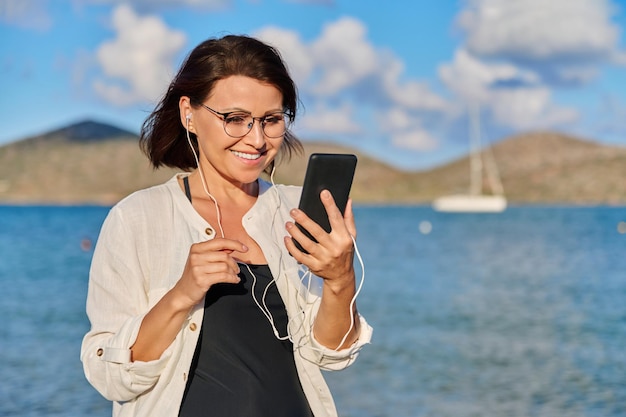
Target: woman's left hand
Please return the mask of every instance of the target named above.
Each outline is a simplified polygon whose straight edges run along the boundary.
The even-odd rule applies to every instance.
[[[333,349],[341,349],[352,345],[357,339],[360,332],[359,321],[354,298],[356,287],[353,260],[355,251],[353,237],[356,238],[356,228],[352,208],[352,201],[348,201],[344,215],[340,212],[330,192],[325,190],[319,195],[328,215],[331,231],[328,233],[299,209],[291,210],[292,218],[313,236],[317,242],[310,239],[292,222],[288,222],[286,226],[291,237],[285,236],[285,245],[296,260],[309,268],[311,272],[324,280],[322,298],[314,323],[315,339],[324,346]],[[294,243],[294,238],[309,254],[298,249]]]
[[[299,209],[292,209],[291,215],[295,221],[305,229],[315,238],[316,242],[307,237],[293,222],[288,222],[286,228],[291,237],[285,236],[285,244],[287,248],[297,261],[305,265],[316,275],[324,279],[326,284],[338,290],[347,285],[354,285],[354,273],[353,260],[354,252],[353,237],[356,238],[356,229],[351,200],[346,204],[345,214],[342,215],[331,194],[328,190],[323,190],[320,195],[321,200],[326,210],[332,231],[328,233]],[[308,253],[303,252],[296,247],[293,240],[297,241]]]

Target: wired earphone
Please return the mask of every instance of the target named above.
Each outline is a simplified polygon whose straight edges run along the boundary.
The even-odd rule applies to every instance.
[[[273,316],[265,301],[267,293],[271,285],[275,284],[276,278],[272,276],[272,280],[268,283],[263,292],[261,302],[257,299],[255,291],[257,280],[256,276],[252,271],[248,263],[242,263],[253,278],[251,292],[253,300],[261,312],[267,319],[271,327],[276,338],[281,341],[290,340],[295,346],[299,346],[293,338],[290,329],[291,322],[298,318],[299,314],[289,318],[287,325],[287,335],[281,336],[274,322]],[[189,131],[189,123],[192,117],[192,113],[187,113],[185,118],[186,120],[186,138],[189,146],[193,154],[200,176],[204,191],[213,202],[216,208],[216,214],[218,226],[223,239],[225,235],[221,222],[221,212],[217,200],[209,191],[204,174],[200,165],[198,156],[191,141]],[[360,282],[350,303],[350,317],[351,321],[350,326],[338,346],[333,350],[339,350],[346,340],[354,326],[354,305],[363,285],[365,274],[364,263],[357,246],[355,238],[351,236],[353,242],[355,253],[360,264],[362,273]],[[313,275],[307,267],[300,279],[301,284],[309,293]],[[274,189],[276,198],[278,203],[281,201],[278,189],[274,181],[275,166],[273,166],[270,176],[270,181]],[[304,307],[300,305],[299,297],[296,297],[301,312],[304,313]],[[303,285],[306,278],[308,285]],[[276,211],[280,208],[277,206]]]

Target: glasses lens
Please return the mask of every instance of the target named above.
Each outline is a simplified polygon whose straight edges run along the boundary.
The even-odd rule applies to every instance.
[[[241,137],[246,135],[251,129],[254,121],[251,115],[244,113],[232,113],[228,115],[228,117],[224,118],[224,125],[225,131],[229,136],[234,137]]]
[[[239,138],[244,136],[251,131],[255,120],[252,116],[246,113],[231,113],[224,120],[224,125],[225,131],[229,136]],[[286,130],[286,114],[279,112],[264,117],[260,122],[262,126],[264,134],[268,137],[275,138],[283,136]]]
[[[285,114],[283,113],[275,113],[265,117],[262,123],[264,132],[266,136],[272,138],[276,138],[284,135],[286,129]]]

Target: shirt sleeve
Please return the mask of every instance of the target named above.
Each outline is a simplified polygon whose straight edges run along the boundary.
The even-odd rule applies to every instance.
[[[328,348],[319,343],[315,338],[313,333],[311,342],[313,347],[313,351],[317,352],[318,360],[321,368],[327,370],[341,370],[351,365],[356,359],[361,349],[366,345],[370,343],[373,331],[372,327],[368,324],[363,316],[359,315],[360,329],[359,338],[349,347],[344,349],[338,350]]]
[[[300,311],[304,314],[304,319],[300,328],[299,341],[297,348],[301,356],[308,361],[314,363],[324,370],[340,370],[349,366],[355,361],[363,347],[371,342],[373,330],[362,315],[358,315],[360,327],[359,337],[350,347],[339,350],[326,347],[316,340],[313,330],[313,325],[321,300],[322,293],[323,279],[313,274],[304,266],[298,265],[298,272],[300,288],[300,294],[305,298],[300,303],[307,306]]]
[[[363,347],[371,342],[373,330],[363,316],[359,315],[360,330],[358,339],[349,347],[339,350],[332,349],[323,345],[316,340],[311,325],[306,333],[306,336],[301,334],[294,344],[296,354],[300,355],[303,359],[316,365],[321,369],[328,371],[336,371],[344,369],[348,367],[354,363]]]
[[[159,359],[149,362],[132,362],[130,349],[135,341],[144,316],[149,309],[150,296],[141,266],[135,235],[119,208],[114,207],[105,220],[95,249],[91,267],[86,310],[92,327],[83,340],[81,351],[81,358],[87,379],[104,397],[112,401],[128,401],[144,393],[155,385],[171,354],[168,348]]]

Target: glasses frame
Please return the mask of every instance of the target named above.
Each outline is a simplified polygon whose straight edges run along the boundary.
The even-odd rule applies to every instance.
[[[267,115],[259,117],[253,117],[250,113],[240,110],[228,112],[219,112],[200,102],[201,106],[216,116],[221,118],[223,122],[223,127],[225,132],[229,137],[238,138],[242,138],[252,131],[255,121],[259,120],[263,134],[269,138],[275,139],[284,136],[290,126],[292,115],[287,111],[277,111]],[[244,134],[239,136],[231,135],[227,130],[227,119],[230,115],[237,113],[248,114],[252,118],[252,122],[249,126],[248,131]],[[285,122],[285,127],[284,131],[281,135],[272,137],[266,134],[265,127],[266,119],[271,116],[279,113],[289,120]]]

